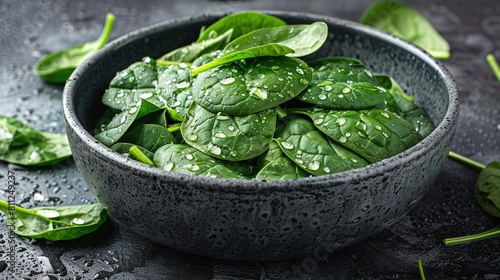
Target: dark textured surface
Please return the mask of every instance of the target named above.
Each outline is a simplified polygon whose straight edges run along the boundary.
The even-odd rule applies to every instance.
[[[440,242],[442,238],[482,231],[495,225],[498,221],[485,215],[474,202],[471,190],[478,172],[449,160],[430,191],[410,214],[386,230],[363,242],[328,255],[318,256],[285,262],[257,262],[245,263],[213,260],[178,252],[146,240],[110,221],[100,231],[79,240],[60,243],[36,242],[19,238],[9,239],[7,227],[0,227],[1,240],[0,277],[8,279],[7,243],[14,241],[16,256],[15,268],[23,275],[13,278],[49,279],[278,279],[294,277],[300,279],[418,279],[417,259],[422,258],[428,279],[500,279],[499,239],[492,239],[469,244],[444,247]],[[113,38],[143,27],[176,17],[216,11],[231,11],[251,9],[270,9],[302,11],[356,20],[371,1],[336,1],[318,0],[299,2],[258,0],[252,1],[35,1],[0,1],[0,68],[0,114],[19,118],[37,128],[49,131],[64,132],[60,100],[63,87],[43,84],[30,69],[41,55],[96,38],[100,32],[106,12],[113,12],[117,17]],[[407,1],[426,15],[449,41],[452,47],[452,58],[444,63],[456,79],[460,90],[461,110],[453,150],[484,163],[500,158],[499,140],[500,136],[500,83],[496,81],[483,57],[490,52],[499,57],[500,5],[497,1],[442,1]],[[6,197],[7,170],[16,172],[16,201],[23,206],[88,203],[94,200],[77,171],[74,162],[70,160],[56,166],[42,169],[28,169],[0,164],[1,197]]]

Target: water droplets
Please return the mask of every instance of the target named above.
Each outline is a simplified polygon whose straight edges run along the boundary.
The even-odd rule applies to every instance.
[[[119,122],[120,124],[124,124],[127,120],[127,116],[126,115],[122,115],[120,118]]]
[[[211,143],[208,146],[208,151],[212,154],[218,156],[222,154],[222,149],[218,146]]]
[[[47,209],[39,209],[41,210],[37,210],[36,213],[43,216],[47,218],[55,218],[60,216],[60,213],[58,211]]]
[[[294,149],[295,146],[291,143],[284,141],[283,142],[282,140],[281,145],[284,149],[290,150]]]
[[[229,85],[233,83],[234,83],[235,79],[234,77],[227,77],[229,78],[222,79],[220,82],[220,84],[225,85]]]
[[[189,134],[187,137],[186,137],[188,141],[197,141],[198,137],[198,135],[194,133]]]
[[[340,126],[344,125],[347,121],[344,117],[340,117],[336,120],[336,124],[340,125]]]
[[[164,170],[168,171],[172,171],[174,167],[175,166],[173,162],[170,161],[166,163],[163,167]]]
[[[221,112],[218,112],[215,117],[218,120],[229,120],[230,118],[229,116]]]
[[[308,164],[307,168],[312,171],[316,171],[319,170],[320,166],[320,162],[315,160],[313,161],[312,161]]]
[[[386,111],[383,111],[379,113],[384,117],[388,119],[390,118],[390,116]]]
[[[78,225],[83,225],[85,222],[86,221],[80,218],[74,218],[73,220],[72,218],[72,223]]]
[[[139,94],[139,98],[143,99],[147,99],[152,97],[153,95],[153,93],[149,91],[147,92],[142,92]]]
[[[186,81],[183,81],[183,82],[176,84],[176,88],[181,89],[185,89],[190,87],[190,83]]]
[[[342,93],[346,94],[351,92],[351,88],[347,87],[345,87],[342,89]]]
[[[214,137],[219,138],[226,138],[227,136],[226,134],[221,131],[217,131],[217,132],[214,136]]]

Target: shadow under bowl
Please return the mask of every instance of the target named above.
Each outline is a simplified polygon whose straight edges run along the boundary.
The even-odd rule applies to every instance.
[[[398,38],[356,23],[325,16],[301,13],[272,11],[266,13],[278,16],[290,24],[309,23],[322,20],[330,26],[328,40],[315,57],[346,56],[359,59],[376,73],[385,73],[395,78],[409,95],[414,96],[417,104],[425,109],[436,126],[435,130],[421,142],[403,153],[363,168],[336,174],[293,180],[277,180],[269,181],[212,179],[168,172],[126,158],[98,142],[92,135],[97,120],[106,109],[101,102],[102,95],[116,73],[146,56],[157,58],[171,50],[195,41],[202,26],[207,26],[226,14],[214,14],[172,20],[133,32],[110,43],[88,59],[73,73],[64,90],[63,107],[69,141],[77,167],[92,193],[108,210],[111,216],[138,234],[177,250],[219,259],[257,261],[283,260],[321,254],[331,254],[335,250],[365,239],[385,229],[408,213],[425,194],[439,174],[447,157],[456,126],[459,107],[457,87],[452,77],[442,64],[416,47]]]

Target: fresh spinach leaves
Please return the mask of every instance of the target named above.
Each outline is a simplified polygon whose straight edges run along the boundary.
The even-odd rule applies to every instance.
[[[331,57],[309,62],[301,58],[317,51],[328,37],[328,26],[321,21],[310,24],[287,25],[278,19],[257,13],[250,12],[232,15],[223,18],[201,32],[199,39],[194,43],[169,52],[158,60],[147,58],[133,64],[117,74],[101,99],[108,109],[96,126],[95,137],[110,148],[126,156],[167,171],[219,178],[270,180],[293,179],[331,174],[366,166],[404,151],[418,142],[434,128],[423,110],[417,106],[412,98],[405,94],[394,79],[385,75],[374,75],[369,68],[356,59],[344,57]]]
[[[5,201],[0,200],[0,210],[6,214],[8,224],[12,226],[13,231],[17,234],[24,237],[53,241],[68,240],[78,238],[94,231],[104,223],[107,217],[107,210],[100,204],[96,204],[65,206],[39,207],[30,209],[26,209],[20,206],[12,205]]]
[[[439,59],[446,59],[450,57],[450,48],[449,44],[439,33],[426,18],[413,8],[399,1],[391,0],[381,0],[367,8],[359,20],[359,22],[382,30],[404,39],[415,44],[428,52],[433,56]]]
[[[71,156],[71,152],[66,134],[62,134],[38,131],[28,126],[16,119],[0,116],[0,160],[16,164],[28,166],[41,166],[50,165],[61,161]]]
[[[115,18],[113,14],[107,13],[106,20],[101,36],[95,41],[86,43],[73,47],[51,53],[41,58],[35,65],[34,70],[43,80],[49,83],[61,84],[65,83],[76,68],[82,62],[90,55],[104,46],[107,42],[110,36]]]

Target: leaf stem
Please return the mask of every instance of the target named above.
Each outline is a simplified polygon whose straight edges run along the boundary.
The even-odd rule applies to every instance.
[[[417,262],[419,272],[420,276],[420,279],[422,280],[426,280],[424,272],[423,265],[421,259],[418,259]]]
[[[129,150],[130,153],[139,161],[143,163],[147,164],[151,166],[155,166],[154,162],[149,159],[138,147],[134,145]]]
[[[106,19],[105,24],[103,28],[103,30],[100,36],[97,41],[98,42],[98,49],[102,48],[107,42],[110,36],[111,32],[112,31],[115,18],[115,17],[113,14],[109,13],[106,15]]]
[[[489,65],[496,77],[499,82],[500,80],[500,68],[496,60],[494,55],[492,54],[488,54],[486,57],[486,59]]]
[[[494,237],[500,235],[500,224],[488,230],[480,233],[465,236],[449,238],[444,239],[443,242],[444,245],[452,245],[456,244],[469,242],[481,240]]]
[[[470,167],[472,167],[479,170],[483,170],[486,166],[485,165],[475,161],[471,159],[461,155],[454,152],[450,151],[448,157],[466,165]]]

